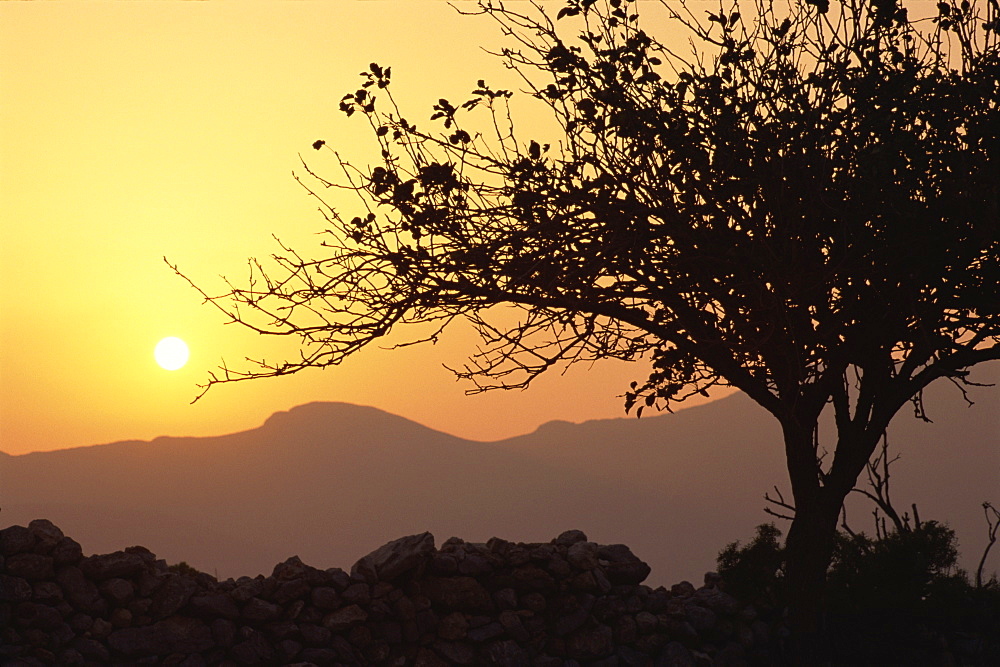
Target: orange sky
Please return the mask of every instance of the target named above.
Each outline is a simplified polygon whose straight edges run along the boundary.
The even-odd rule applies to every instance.
[[[265,257],[276,250],[271,233],[305,251],[315,246],[323,219],[290,174],[318,137],[360,162],[370,160],[363,123],[347,121],[336,109],[341,96],[357,87],[357,75],[371,61],[393,66],[395,95],[419,119],[439,96],[462,98],[484,77],[498,85],[517,86],[498,61],[479,48],[502,40],[489,19],[460,16],[442,1],[376,2],[130,2],[0,3],[0,217],[0,410],[0,451],[19,453],[162,435],[210,435],[255,427],[270,413],[317,399],[373,405],[463,437],[494,439],[526,432],[551,419],[580,420],[623,415],[620,396],[630,380],[643,378],[644,366],[607,363],[546,378],[528,392],[504,392],[470,397],[442,364],[460,364],[473,341],[460,331],[435,347],[366,352],[339,368],[291,377],[217,387],[194,406],[195,386],[223,357],[233,365],[246,355],[275,357],[278,347],[229,325],[161,262],[164,254],[207,289],[221,288],[220,273],[242,281],[248,256]],[[154,343],[169,334],[187,340],[193,356],[185,369],[168,373],[153,362]]]

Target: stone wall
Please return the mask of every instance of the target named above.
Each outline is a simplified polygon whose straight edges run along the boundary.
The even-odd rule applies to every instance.
[[[546,544],[519,544],[495,538],[482,545],[451,538],[437,549],[430,533],[401,538],[360,559],[348,573],[336,568],[320,570],[293,557],[275,566],[271,576],[221,581],[189,569],[170,567],[142,546],[84,558],[80,545],[47,520],[35,520],[27,527],[13,526],[0,531],[0,665],[100,665],[113,664],[236,665],[272,664],[327,665],[492,665],[553,667],[563,665],[641,666],[740,665],[761,661],[772,631],[749,605],[743,605],[720,589],[718,577],[709,573],[700,589],[685,581],[668,589],[642,586],[650,568],[623,545],[597,545],[579,531],[568,531]]]

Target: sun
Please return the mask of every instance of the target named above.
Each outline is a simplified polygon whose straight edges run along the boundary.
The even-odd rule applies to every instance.
[[[154,352],[154,357],[159,366],[170,371],[177,370],[184,366],[187,362],[189,357],[189,349],[186,343],[178,337],[166,337],[159,341],[155,347]]]

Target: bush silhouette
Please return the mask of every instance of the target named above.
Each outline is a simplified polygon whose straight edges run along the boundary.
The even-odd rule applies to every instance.
[[[835,664],[864,665],[938,665],[957,660],[959,664],[986,665],[1000,664],[1000,585],[994,580],[982,587],[972,586],[966,573],[956,568],[958,545],[953,529],[935,521],[928,521],[911,530],[892,532],[879,538],[838,532],[833,561],[828,572],[828,591],[824,623],[829,637],[828,653]],[[788,602],[784,576],[785,547],[779,542],[781,531],[772,524],[758,525],[756,536],[744,546],[738,541],[728,545],[718,554],[718,569],[728,592],[757,606],[766,620],[779,624]]]

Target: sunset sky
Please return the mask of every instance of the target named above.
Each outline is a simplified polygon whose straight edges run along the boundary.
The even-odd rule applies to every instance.
[[[460,364],[475,341],[461,329],[437,346],[366,352],[337,369],[218,387],[193,406],[196,386],[223,359],[237,367],[245,356],[273,358],[290,349],[230,325],[162,262],[163,255],[210,292],[223,290],[219,275],[245,281],[247,257],[265,258],[278,249],[271,233],[309,254],[324,221],[292,175],[302,157],[321,159],[309,146],[318,138],[362,164],[376,157],[362,122],[345,119],[336,106],[371,60],[393,67],[395,95],[415,118],[426,117],[438,97],[465,98],[478,78],[516,88],[510,73],[481,47],[503,43],[498,28],[487,18],[462,16],[442,1],[372,2],[0,2],[0,209],[3,221],[0,242],[0,450],[12,454],[166,435],[213,435],[255,427],[273,412],[318,399],[372,405],[454,434],[476,439],[496,439],[530,431],[542,422],[623,416],[621,395],[630,380],[644,378],[645,366],[607,363],[545,378],[529,391],[469,396],[442,363]],[[190,344],[191,360],[179,371],[165,371],[154,362],[153,347],[166,336],[178,336]],[[665,21],[653,16],[646,29],[664,34]]]

